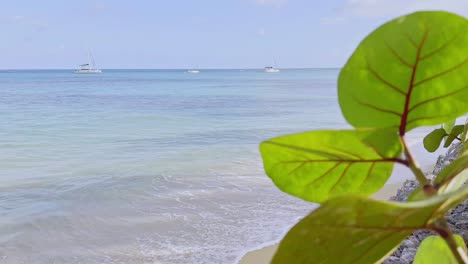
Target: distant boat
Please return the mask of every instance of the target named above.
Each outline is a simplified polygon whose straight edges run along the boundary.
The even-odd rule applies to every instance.
[[[96,68],[94,59],[90,51],[88,51],[88,63],[79,65],[79,67],[78,69],[74,71],[74,73],[83,74],[97,74],[102,73],[102,70]]]
[[[188,70],[187,73],[197,74],[200,73],[200,70],[196,70],[194,69],[192,70]]]
[[[275,67],[273,67],[269,66],[264,68],[264,71],[268,73],[277,73],[281,71],[277,68],[276,61],[274,58],[274,63]]]
[[[276,73],[280,72],[280,70],[273,67],[265,67],[264,70],[265,72],[270,73]]]

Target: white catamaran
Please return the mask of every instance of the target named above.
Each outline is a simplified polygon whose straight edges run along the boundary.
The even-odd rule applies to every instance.
[[[264,71],[268,73],[276,73],[280,71],[280,70],[273,67],[265,67]]]
[[[88,51],[88,63],[79,65],[79,68],[74,71],[74,73],[85,74],[95,74],[102,73],[102,70],[96,68],[94,59],[90,51]]]
[[[266,67],[265,66],[264,71],[268,73],[277,73],[281,71],[277,68],[276,61],[274,58],[274,63],[275,67],[270,67],[272,66]]]
[[[276,60],[274,60],[275,66],[276,67],[270,67],[272,66],[266,67],[265,68],[265,72],[272,73],[279,72],[279,70],[276,66]]]

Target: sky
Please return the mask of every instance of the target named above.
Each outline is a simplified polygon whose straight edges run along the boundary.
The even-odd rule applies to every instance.
[[[87,51],[91,50],[99,68],[143,69],[208,68],[262,68],[276,63],[279,68],[341,67],[362,39],[379,25],[395,17],[419,10],[446,10],[468,17],[468,0],[462,0],[86,0],[74,1],[52,0],[17,0],[2,2],[0,12],[0,31],[3,35],[0,42],[0,69],[70,69],[87,62]]]

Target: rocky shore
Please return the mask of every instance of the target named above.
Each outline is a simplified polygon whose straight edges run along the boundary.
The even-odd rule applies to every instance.
[[[410,264],[413,262],[417,249],[424,238],[430,235],[435,235],[435,233],[430,231],[416,231],[404,241],[400,246],[388,259],[383,262],[385,264]],[[466,244],[468,241],[468,200],[465,200],[464,202],[449,212],[447,216],[447,221],[454,233],[461,235],[464,239]],[[440,155],[433,170],[425,175],[432,180],[444,168],[457,158],[458,155],[463,146],[462,144],[453,144],[447,151],[445,155]],[[397,201],[406,201],[409,194],[416,189],[419,185],[416,180],[407,180],[399,190],[396,195],[390,198],[390,200]]]

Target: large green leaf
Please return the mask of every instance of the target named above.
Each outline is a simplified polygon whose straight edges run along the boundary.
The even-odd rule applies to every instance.
[[[418,12],[395,19],[381,26],[364,39],[341,71],[338,82],[339,103],[346,120],[355,127],[393,127],[400,130],[400,134],[419,126],[440,124],[462,115],[468,111],[468,20],[460,16],[446,12]]]
[[[426,150],[430,152],[434,152],[438,149],[443,138],[447,135],[445,130],[443,128],[439,128],[434,130],[424,137],[423,142],[423,144]]]
[[[352,193],[372,194],[383,186],[392,172],[394,162],[402,161],[397,158],[402,150],[400,139],[394,130],[388,129],[373,130],[362,129],[360,130],[320,131],[308,132],[274,138],[260,144],[260,148],[266,173],[281,190],[309,201],[320,203],[333,196]]]
[[[468,197],[468,188],[464,188],[449,195],[436,196],[424,201],[408,203],[399,203],[379,201],[356,195],[348,195],[334,198],[326,202],[301,221],[290,230],[280,244],[272,263],[370,263],[375,263],[380,261],[397,247],[403,239],[417,229],[433,229],[434,222],[441,217],[450,209]]]
[[[443,238],[439,236],[429,236],[423,240],[416,254],[413,264],[428,264],[432,263],[443,264],[456,264],[458,263],[454,256],[449,247]],[[455,239],[459,247],[466,253],[467,249],[464,241],[462,237],[458,235],[455,235]]]

